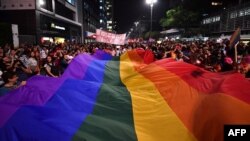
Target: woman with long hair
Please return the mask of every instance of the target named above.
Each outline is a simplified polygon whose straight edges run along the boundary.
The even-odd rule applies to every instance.
[[[56,66],[54,62],[53,61],[51,56],[47,56],[47,61],[44,66],[46,73],[47,76],[54,77],[58,77],[59,75],[59,71]]]

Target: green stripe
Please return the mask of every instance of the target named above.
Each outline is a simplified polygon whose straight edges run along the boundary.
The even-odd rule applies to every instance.
[[[100,89],[98,97],[92,114],[87,117],[76,134],[73,138],[74,141],[136,141],[137,138],[134,127],[133,115],[131,97],[125,85],[121,82],[119,66],[120,66],[119,57],[108,62],[105,69],[104,83]]]

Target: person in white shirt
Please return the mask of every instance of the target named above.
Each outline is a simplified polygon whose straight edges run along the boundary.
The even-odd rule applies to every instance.
[[[29,67],[32,72],[32,74],[37,74],[39,72],[39,68],[37,60],[35,58],[35,54],[36,53],[32,52],[31,51],[30,56],[28,60],[28,69]]]
[[[41,47],[40,53],[40,57],[42,60],[47,58],[46,49],[44,46],[42,49]]]

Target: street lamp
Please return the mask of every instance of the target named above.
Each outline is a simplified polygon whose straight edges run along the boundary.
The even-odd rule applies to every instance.
[[[135,34],[137,34],[138,30],[138,28],[137,28],[139,24],[139,21],[136,21],[135,23],[134,21],[136,33]],[[136,36],[138,35],[136,35],[134,35]],[[139,37],[140,36],[138,36],[138,37]]]
[[[39,0],[39,3],[41,6],[45,5],[45,1],[43,0]]]
[[[152,26],[153,12],[153,7],[155,2],[156,4],[157,0],[146,0],[146,3],[150,5],[151,9],[151,15],[150,28],[150,34],[152,31]]]
[[[137,27],[139,23],[139,21],[135,21],[137,22],[134,22],[135,26]]]

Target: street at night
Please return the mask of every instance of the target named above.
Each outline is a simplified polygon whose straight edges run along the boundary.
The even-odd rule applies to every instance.
[[[250,0],[245,0],[0,0],[0,141],[169,141],[250,141],[250,135]]]

